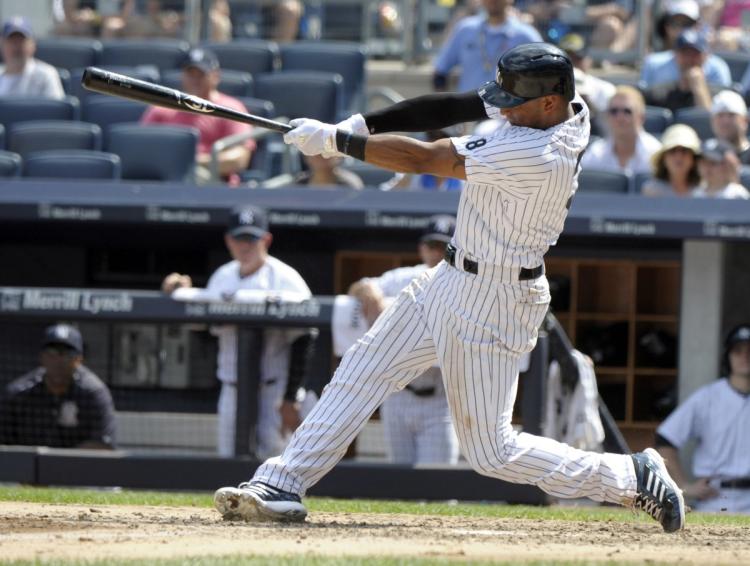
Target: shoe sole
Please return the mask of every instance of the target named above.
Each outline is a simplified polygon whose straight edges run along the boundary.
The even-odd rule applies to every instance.
[[[659,466],[663,478],[674,491],[678,497],[679,505],[680,524],[677,529],[671,530],[665,532],[675,532],[684,528],[686,509],[683,495],[681,490],[670,476],[663,458],[657,451],[652,448],[648,448],[644,450],[644,454],[648,454],[652,459],[656,461]]]
[[[268,504],[253,494],[237,488],[220,488],[214,494],[214,506],[226,521],[246,521],[261,522],[265,521],[288,522],[303,522],[308,514],[303,505],[289,502],[278,503],[279,506],[287,505],[287,508],[277,510],[270,508]]]

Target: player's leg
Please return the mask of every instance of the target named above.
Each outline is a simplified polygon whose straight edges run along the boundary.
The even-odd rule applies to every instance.
[[[348,446],[365,425],[374,411],[388,395],[399,390],[435,363],[436,358],[433,341],[424,324],[421,297],[431,277],[428,273],[408,287],[380,317],[370,331],[348,351],[317,404],[297,430],[281,456],[269,460],[259,467],[251,481],[239,488],[222,488],[216,492],[214,500],[217,508],[225,517],[251,519],[258,516],[278,520],[302,520],[306,513],[299,497],[329,471],[344,455]]]
[[[434,396],[420,401],[418,409],[418,416],[419,420],[416,445],[417,449],[416,464],[425,465],[433,464],[454,465],[458,462],[459,452],[459,446],[446,397],[444,392],[441,388]]]
[[[410,465],[415,463],[417,457],[416,436],[413,425],[414,415],[413,397],[415,397],[411,392],[404,390],[393,394],[384,401],[380,408],[380,416],[383,426],[386,448],[390,463]]]

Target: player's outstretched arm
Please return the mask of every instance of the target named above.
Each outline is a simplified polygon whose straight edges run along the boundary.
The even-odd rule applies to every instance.
[[[367,138],[364,145],[364,158],[350,154],[374,165],[398,172],[417,174],[430,174],[442,177],[449,177],[466,180],[465,163],[465,157],[460,155],[449,138],[442,139],[431,143],[423,142],[408,137],[389,134],[384,134]]]

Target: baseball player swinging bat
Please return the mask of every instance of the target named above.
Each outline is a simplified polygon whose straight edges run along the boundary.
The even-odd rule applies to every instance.
[[[215,116],[253,125],[284,133],[290,131],[293,127],[283,123],[247,113],[241,112],[177,90],[108,71],[94,67],[87,67],[84,72],[81,81],[84,88],[101,94],[110,95],[191,113],[200,114],[210,114]]]

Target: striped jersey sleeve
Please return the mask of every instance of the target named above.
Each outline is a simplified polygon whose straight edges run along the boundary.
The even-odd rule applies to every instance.
[[[513,126],[492,107],[487,108],[488,115],[498,121],[498,127],[491,135],[451,138],[458,153],[465,157],[467,183],[461,195],[454,243],[471,257],[480,261],[508,267],[534,267],[542,263],[544,255],[550,246],[555,244],[563,226],[571,200],[577,188],[580,157],[588,142],[590,129],[588,109],[579,97],[572,102],[575,114],[566,121],[545,130]]]

